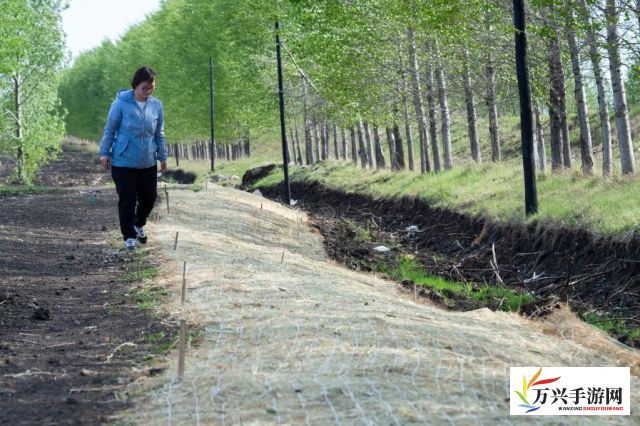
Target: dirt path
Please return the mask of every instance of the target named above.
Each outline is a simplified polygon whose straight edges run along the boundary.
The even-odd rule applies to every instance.
[[[150,230],[174,264],[168,265],[159,282],[174,290],[167,308],[175,320],[185,318],[191,327],[201,327],[200,344],[188,350],[184,380],[177,382],[175,366],[137,388],[136,408],[121,421],[148,424],[519,424],[523,419],[508,417],[508,366],[633,366],[632,411],[640,401],[639,355],[580,322],[566,312],[558,312],[546,322],[532,322],[519,316],[484,309],[462,313],[444,311],[422,301],[416,302],[393,283],[372,275],[347,270],[326,258],[320,236],[309,231],[305,215],[247,193],[219,187],[196,193],[187,190],[170,192],[171,207]],[[573,417],[557,418],[526,418],[527,424],[634,424],[635,418]],[[189,290],[185,309],[179,305],[179,289],[185,260]],[[179,235],[178,249],[173,251],[176,231]]]
[[[132,367],[142,367],[142,358],[154,349],[146,337],[160,332],[171,333],[158,320],[136,306],[135,283],[124,280],[124,274],[149,267],[154,262],[144,259],[144,254],[131,255],[123,252],[114,234],[118,228],[115,191],[111,188],[69,189],[53,193],[0,198],[0,424],[25,425],[101,424],[117,411],[129,407],[126,385],[134,379]],[[65,187],[110,180],[96,168],[91,153],[74,151],[66,152],[63,158],[46,169],[41,183]],[[136,375],[150,374],[150,370],[141,370]]]

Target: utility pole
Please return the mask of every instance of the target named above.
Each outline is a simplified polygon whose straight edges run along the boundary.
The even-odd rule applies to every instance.
[[[537,192],[536,187],[535,166],[533,162],[533,132],[532,119],[531,96],[529,80],[527,45],[524,0],[513,0],[514,10],[515,40],[515,51],[516,69],[520,104],[522,151],[525,192],[525,211],[527,217],[538,212]]]
[[[213,66],[213,62],[211,56],[209,59],[210,81],[210,152],[211,172],[214,172],[215,160],[215,151],[214,128],[214,89]]]
[[[291,205],[291,193],[290,188],[288,166],[289,160],[288,156],[285,121],[285,110],[283,84],[282,68],[281,53],[281,45],[279,33],[279,23],[277,20],[275,24],[276,34],[277,62],[278,70],[278,84],[279,92],[280,114],[280,121],[282,145],[283,164],[284,174],[285,198],[288,205]]]

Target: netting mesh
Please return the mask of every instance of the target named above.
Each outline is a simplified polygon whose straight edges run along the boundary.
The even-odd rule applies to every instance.
[[[633,366],[632,408],[640,401],[637,379],[640,356],[576,320],[571,314],[563,311],[543,323],[529,321],[516,315],[485,310],[463,313],[443,311],[402,293],[394,283],[366,274],[350,271],[326,259],[319,236],[309,231],[304,214],[247,193],[219,187],[200,192],[171,191],[171,214],[162,213],[158,222],[150,226],[150,236],[169,259],[161,284],[176,290],[175,305],[167,307],[175,318],[182,317],[204,328],[199,346],[188,350],[184,381],[177,381],[177,355],[171,359],[167,373],[139,384],[135,410],[125,420],[142,424],[474,424],[562,423],[573,424],[634,423],[638,418],[608,417],[521,418],[509,417],[509,366]],[[178,304],[183,261],[187,261],[188,298],[184,312]],[[176,230],[179,234],[178,249],[173,251]]]

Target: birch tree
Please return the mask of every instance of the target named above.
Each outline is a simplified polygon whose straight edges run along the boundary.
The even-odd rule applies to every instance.
[[[636,170],[635,159],[631,136],[626,95],[621,68],[621,63],[619,47],[620,41],[618,33],[618,18],[619,8],[614,0],[606,0],[605,14],[607,21],[606,29],[607,33],[607,48],[609,55],[609,68],[611,76],[611,81],[613,93],[613,101],[616,120],[617,135],[620,152],[621,170],[624,175],[635,174]]]
[[[0,40],[0,84],[8,88],[11,100],[1,113],[6,117],[4,129],[0,136],[0,149],[16,160],[14,178],[19,183],[30,184],[40,166],[56,156],[64,133],[63,117],[60,112],[57,88],[60,70],[63,58],[63,48],[64,38],[61,26],[61,2],[54,0],[0,0]]]

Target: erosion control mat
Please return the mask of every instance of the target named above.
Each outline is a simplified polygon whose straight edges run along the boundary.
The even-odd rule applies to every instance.
[[[639,355],[565,313],[547,322],[533,322],[515,314],[479,310],[461,313],[442,310],[424,302],[416,303],[394,283],[337,265],[325,256],[320,235],[311,232],[304,214],[257,196],[226,188],[210,188],[199,192],[170,190],[170,213],[161,212],[159,220],[149,228],[150,237],[162,245],[169,260],[159,283],[173,290],[174,304],[166,307],[175,319],[186,318],[190,329],[200,328],[199,344],[187,349],[184,379],[177,381],[177,353],[165,374],[146,379],[130,391],[137,394],[136,409],[121,421],[142,424],[447,424],[501,424],[520,420],[508,417],[508,366],[633,366],[632,408],[640,402],[638,381]],[[570,424],[632,424],[633,418],[569,417],[562,420]],[[179,305],[184,261],[188,291],[184,309]],[[525,418],[527,423],[558,424],[558,418]],[[178,250],[173,250],[178,231]]]

